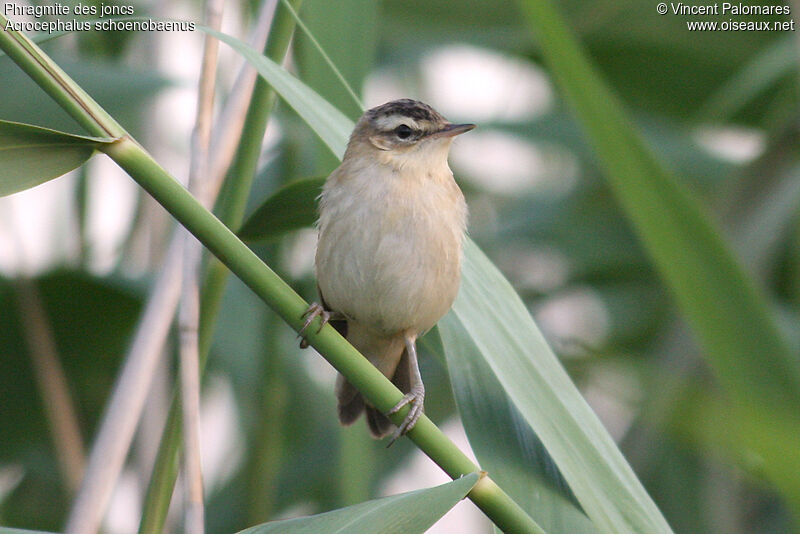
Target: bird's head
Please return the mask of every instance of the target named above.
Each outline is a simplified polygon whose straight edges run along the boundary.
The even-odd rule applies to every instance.
[[[382,163],[398,168],[410,166],[417,167],[445,165],[450,145],[455,136],[475,128],[475,124],[453,124],[427,104],[409,99],[402,99],[389,102],[366,111],[358,121],[351,136],[345,159],[349,157],[373,158]]]

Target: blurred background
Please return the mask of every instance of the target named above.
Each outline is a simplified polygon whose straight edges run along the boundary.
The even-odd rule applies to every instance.
[[[695,341],[613,197],[582,134],[542,64],[535,37],[513,1],[304,0],[300,15],[368,107],[405,96],[427,101],[452,121],[478,123],[479,129],[455,140],[450,163],[470,205],[469,233],[514,285],[570,374],[616,441],[675,532],[773,533],[793,531],[790,510],[771,485],[754,474],[748,458],[733,458],[703,433],[699,402],[718,386]],[[0,199],[0,525],[53,530],[61,529],[75,489],[75,472],[88,450],[173,226],[169,217],[108,160],[97,156],[80,170],[31,190]],[[677,173],[693,196],[708,209],[755,283],[764,289],[794,344],[800,348],[800,169],[797,60],[800,38],[796,32],[690,32],[685,25],[690,16],[658,15],[655,2],[564,0],[559,7],[659,158]],[[368,438],[363,421],[345,430],[336,425],[333,369],[312,350],[300,351],[294,333],[233,278],[224,298],[203,387],[203,444],[209,532],[232,532],[266,520],[320,512],[380,496],[445,482],[448,478],[404,439],[390,449]],[[176,177],[186,179],[202,33],[93,33],[65,34],[42,47],[117,119]],[[289,108],[279,102],[266,133],[260,170],[250,197],[250,212],[281,185],[293,179],[327,175],[338,162]],[[134,533],[175,378],[174,339],[164,358],[130,457],[103,524],[108,534]],[[0,118],[82,133],[6,56],[0,59]],[[255,246],[257,253],[309,301],[316,298],[312,267],[316,234],[310,227]],[[361,113],[304,35],[297,33],[286,65],[353,120]],[[429,353],[422,357],[427,413],[466,449],[444,363]],[[46,414],[48,377],[63,379],[78,434],[69,446],[57,439]],[[491,527],[470,502],[464,502],[431,532],[490,532]],[[202,20],[202,5],[186,2],[134,2],[135,15]],[[245,38],[259,6],[252,2],[228,2],[222,31]],[[221,105],[242,63],[238,56],[223,45],[218,80]],[[47,361],[32,356],[34,339],[51,340]],[[33,279],[36,293],[33,312],[20,285],[19,278]],[[72,476],[58,456],[74,450]],[[786,20],[792,17],[751,17],[755,20]]]

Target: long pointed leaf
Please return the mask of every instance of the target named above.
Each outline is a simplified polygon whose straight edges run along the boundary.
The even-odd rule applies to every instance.
[[[669,527],[596,416],[580,395],[534,323],[524,304],[509,283],[474,243],[468,241],[465,251],[462,286],[452,311],[438,324],[445,345],[460,333],[466,332],[524,418],[531,426],[555,461],[584,510],[601,532],[671,532]]]
[[[766,299],[736,260],[705,211],[653,154],[626,116],[622,106],[596,72],[552,3],[546,0],[521,2],[542,46],[543,52],[555,77],[589,136],[610,185],[662,277],[699,338],[706,357],[734,403],[758,410],[764,419],[785,419],[785,414],[800,411],[800,360],[792,352],[777,325],[774,311],[769,309]],[[764,460],[781,462],[754,436],[745,443],[764,456]],[[794,417],[785,422],[800,431],[800,419]]]
[[[703,343],[710,361],[730,392],[742,399],[757,397],[766,404],[790,402],[800,409],[800,362],[792,356],[763,298],[738,264],[704,211],[655,157],[631,124],[618,101],[598,76],[551,2],[536,0],[522,3],[537,34],[554,75],[575,109],[593,144],[607,178],[621,205],[629,217],[658,269]]]
[[[487,470],[496,481],[548,532],[593,533],[597,531],[575,500],[569,487],[542,443],[502,387],[485,358],[456,314],[449,314],[439,324],[439,330],[443,338],[443,348],[458,408],[472,448],[483,469]]]
[[[0,196],[6,196],[41,184],[64,174],[78,167],[87,161],[101,144],[112,142],[114,139],[80,136],[25,124],[0,120]]]
[[[586,131],[610,185],[662,277],[700,341],[706,358],[720,380],[733,404],[731,415],[724,419],[730,433],[742,436],[741,444],[760,456],[764,463],[763,472],[791,498],[796,489],[786,486],[781,475],[788,459],[758,434],[743,433],[735,413],[745,411],[759,414],[758,419],[773,422],[776,426],[787,425],[798,435],[800,426],[800,361],[778,327],[774,311],[769,308],[765,298],[741,267],[704,210],[655,156],[636,131],[618,101],[597,73],[553,4],[546,0],[520,2],[542,46],[542,51],[556,80]],[[795,465],[794,472],[800,472],[800,465]]]
[[[398,534],[423,533],[462,499],[466,496],[479,480],[478,473],[472,473],[454,481],[438,486],[369,501],[318,515],[268,523],[244,530],[239,534],[314,534],[323,532],[330,534],[347,533],[374,534]]]

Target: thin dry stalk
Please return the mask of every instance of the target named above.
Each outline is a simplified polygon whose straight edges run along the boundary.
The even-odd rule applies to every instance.
[[[249,63],[244,62],[242,67],[237,76],[230,94],[226,101],[223,113],[218,117],[216,125],[212,133],[208,168],[212,178],[208,193],[211,197],[216,198],[227,171],[230,166],[239,144],[251,95],[254,87],[257,74],[254,68],[249,67]],[[263,3],[255,28],[248,42],[252,48],[262,51],[266,42],[278,0],[268,0]]]
[[[199,303],[200,279],[199,273],[202,254],[201,244],[183,229],[184,237],[183,287],[179,311],[180,341],[180,364],[183,432],[184,446],[184,468],[186,487],[185,531],[190,534],[204,534],[204,499],[200,436],[200,381],[199,358],[199,325],[200,307]],[[198,197],[206,197],[209,185],[208,166],[216,73],[219,44],[217,40],[206,36],[205,41],[202,68],[199,82],[197,116],[192,141],[192,152],[189,179],[189,189]],[[223,0],[208,0],[206,7],[206,24],[217,31],[221,25]]]
[[[67,534],[92,534],[98,531],[100,523],[126,457],[161,353],[172,321],[179,297],[181,273],[181,263],[175,260],[166,262],[158,277],[141,318],[127,357],[114,389],[90,455],[87,469],[64,529]],[[173,240],[168,250],[168,256],[180,258],[180,240]]]
[[[175,232],[168,247],[165,260],[148,299],[93,445],[85,473],[65,527],[66,534],[93,534],[97,532],[127,455],[138,422],[177,306],[180,293],[183,240],[181,232]],[[244,111],[252,93],[256,72],[245,62],[234,90],[229,97],[216,129],[212,146],[209,168],[213,170],[213,186],[208,188],[206,198],[198,198],[209,210],[215,200],[239,139],[245,118]],[[264,4],[258,20],[258,27],[251,40],[251,46],[262,49],[266,40],[276,3],[274,0]],[[252,72],[249,83],[245,71]],[[232,146],[226,139],[236,139]]]

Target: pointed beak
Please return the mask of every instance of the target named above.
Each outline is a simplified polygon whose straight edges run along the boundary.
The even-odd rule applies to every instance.
[[[460,134],[467,132],[475,128],[477,125],[468,123],[466,124],[449,124],[445,126],[441,129],[431,134],[430,133],[430,137],[453,137]]]

